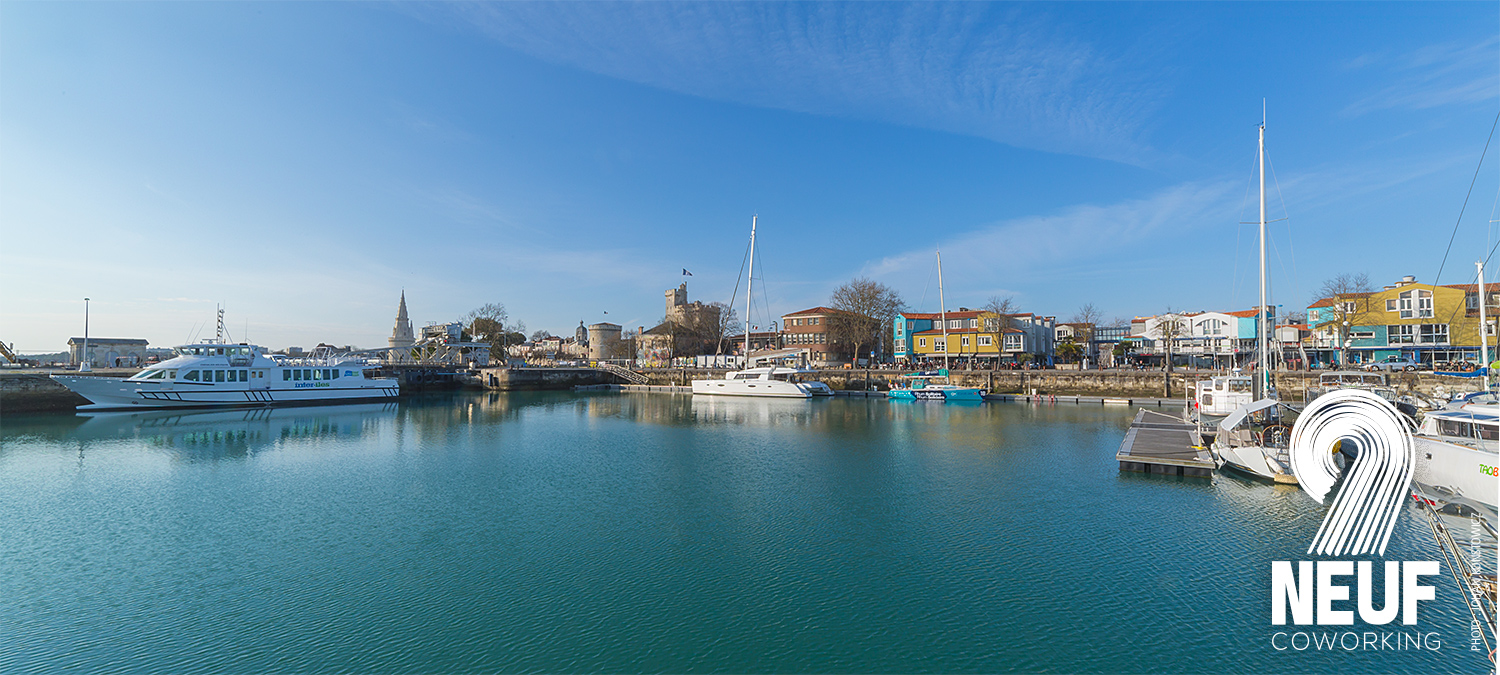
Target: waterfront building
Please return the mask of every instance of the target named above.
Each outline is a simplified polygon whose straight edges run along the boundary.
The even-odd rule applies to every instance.
[[[1054,333],[1054,348],[1065,343],[1070,343],[1079,347],[1080,367],[1084,364],[1097,365],[1098,361],[1097,348],[1092,339],[1094,324],[1086,322],[1057,323]]]
[[[1117,346],[1127,341],[1131,333],[1131,328],[1128,324],[1120,326],[1096,326],[1092,329],[1091,342],[1094,353],[1098,356],[1100,368],[1109,368],[1123,365],[1123,354],[1126,350],[1120,348],[1121,355],[1116,354]]]
[[[463,342],[463,325],[460,321],[441,324],[434,323],[424,326],[422,330],[422,339],[427,340],[435,339],[445,341],[451,344]]]
[[[1420,363],[1430,364],[1462,359],[1477,360],[1479,351],[1479,293],[1477,284],[1436,285],[1418,283],[1413,275],[1404,278],[1378,291],[1345,294],[1316,300],[1307,307],[1310,334],[1304,343],[1310,358],[1326,363],[1366,364],[1393,356],[1409,358]],[[1500,284],[1485,284],[1485,299],[1488,316],[1487,335],[1495,337],[1497,301],[1500,297]]]
[[[821,306],[782,315],[781,344],[785,347],[806,348],[810,367],[820,367],[834,365],[846,362],[831,339],[829,331],[829,319],[839,313],[839,310]]]
[[[1136,361],[1152,365],[1162,365],[1170,353],[1175,363],[1219,369],[1246,367],[1253,361],[1256,348],[1259,309],[1252,308],[1247,310],[1224,312],[1207,311],[1166,313],[1153,316],[1137,317],[1132,321],[1131,334],[1127,339],[1132,345],[1132,356]],[[1270,321],[1275,322],[1276,308],[1272,305],[1266,315]]]
[[[144,339],[101,338],[91,337],[87,339],[87,355],[84,354],[85,337],[73,337],[68,340],[69,365],[75,367],[86,361],[93,367],[136,367],[145,362],[147,357],[148,341]]]
[[[951,365],[955,358],[960,363],[989,367],[999,363],[1024,363],[1052,365],[1055,357],[1056,325],[1055,318],[1026,313],[1005,314],[961,308],[957,311],[946,313],[946,331],[942,323],[944,316],[939,313],[901,313],[895,318],[892,335],[898,359],[938,361],[947,356]]]
[[[635,359],[640,367],[656,368],[667,367],[673,358],[675,337],[672,324],[668,321],[648,330],[641,328],[637,334]]]
[[[388,341],[388,346],[394,348],[409,347],[415,344],[415,338],[408,312],[403,290],[400,297],[399,305],[392,334]]]

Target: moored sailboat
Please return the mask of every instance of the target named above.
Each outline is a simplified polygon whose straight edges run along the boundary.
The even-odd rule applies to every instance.
[[[1219,422],[1212,446],[1212,454],[1220,468],[1229,468],[1254,477],[1279,483],[1296,483],[1289,456],[1289,443],[1295,411],[1279,401],[1271,376],[1271,362],[1269,356],[1269,306],[1266,265],[1266,240],[1265,129],[1264,119],[1259,128],[1258,156],[1260,192],[1259,209],[1259,305],[1256,312],[1257,368],[1253,382],[1253,394],[1257,399],[1243,405]]]
[[[943,333],[943,350],[944,368],[937,373],[920,373],[905,377],[910,383],[903,387],[893,387],[888,393],[888,398],[905,400],[982,401],[987,392],[982,389],[951,384],[948,380],[948,370],[949,360],[946,307],[944,295],[940,251],[937,251],[937,266],[940,307],[940,321]],[[944,382],[933,382],[939,379]]]

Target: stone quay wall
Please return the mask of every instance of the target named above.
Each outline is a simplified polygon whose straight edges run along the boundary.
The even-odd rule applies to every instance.
[[[47,372],[24,371],[0,372],[0,415],[66,411],[73,411],[77,406],[88,404],[88,400],[50,379]],[[132,370],[127,373],[107,373],[111,376],[127,376],[136,372]]]
[[[576,386],[604,384],[627,384],[613,373],[591,368],[481,368],[472,382],[483,389],[506,391],[545,390],[569,390]]]

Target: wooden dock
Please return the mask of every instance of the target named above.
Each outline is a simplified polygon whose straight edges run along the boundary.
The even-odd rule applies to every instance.
[[[1138,413],[1124,439],[1116,456],[1121,471],[1128,471],[1191,477],[1211,477],[1215,464],[1195,425],[1187,423],[1177,416],[1142,409]]]

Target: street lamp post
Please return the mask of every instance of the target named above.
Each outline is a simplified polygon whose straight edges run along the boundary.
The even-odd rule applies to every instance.
[[[91,372],[91,361],[89,353],[89,306],[90,298],[85,297],[85,332],[79,367],[79,372]]]

